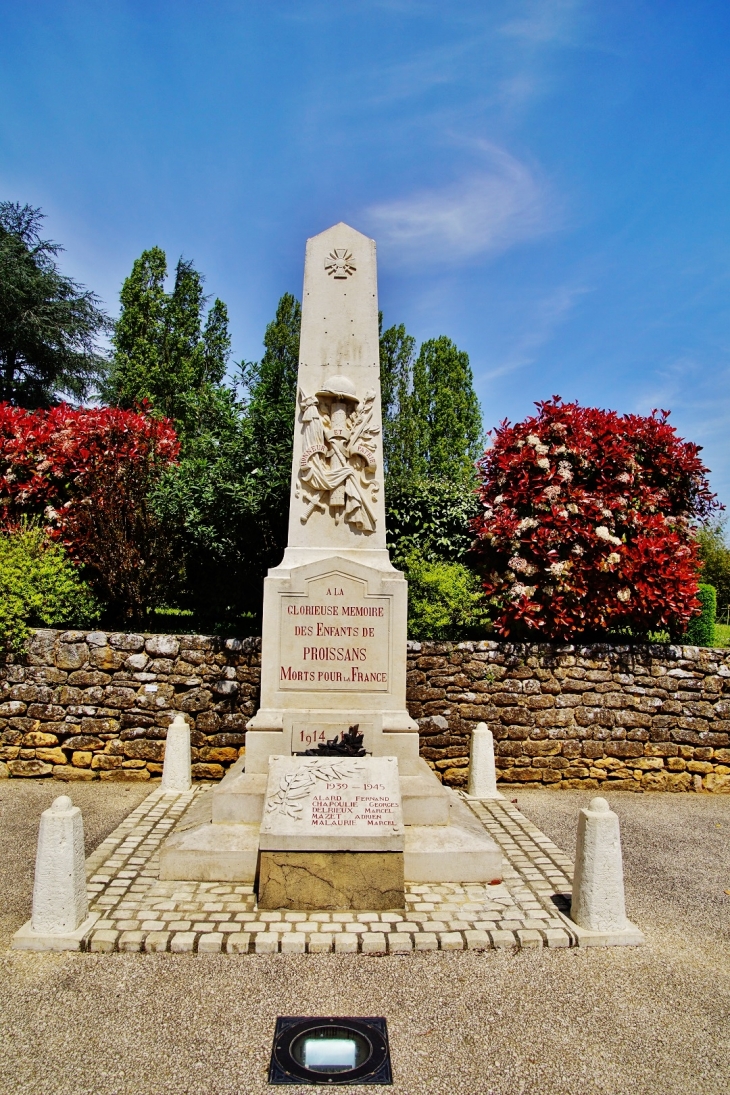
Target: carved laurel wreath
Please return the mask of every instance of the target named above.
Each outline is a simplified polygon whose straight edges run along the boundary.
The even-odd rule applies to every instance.
[[[280,780],[278,791],[267,800],[266,809],[267,818],[279,813],[299,821],[302,817],[303,803],[299,801],[307,797],[319,781],[334,782],[351,779],[355,774],[363,769],[363,765],[351,760],[343,761],[335,759],[324,764],[318,759],[313,762],[303,763],[294,771],[287,774]]]

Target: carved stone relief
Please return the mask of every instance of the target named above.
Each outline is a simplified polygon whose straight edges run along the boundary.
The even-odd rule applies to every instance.
[[[351,379],[335,375],[316,395],[306,395],[300,388],[299,401],[304,432],[303,447],[298,476],[297,497],[301,496],[304,506],[300,519],[304,525],[315,510],[325,513],[328,507],[337,525],[343,519],[354,528],[366,533],[374,532],[376,525],[374,508],[380,485],[375,478],[377,442],[380,427],[372,424],[376,391],[368,390],[360,400]]]
[[[336,248],[325,259],[325,269],[328,274],[336,279],[345,279],[355,273],[356,267],[353,261],[352,253],[346,248]]]

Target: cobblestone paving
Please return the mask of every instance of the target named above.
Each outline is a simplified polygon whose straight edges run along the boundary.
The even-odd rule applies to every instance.
[[[578,944],[551,898],[571,891],[572,861],[507,801],[469,801],[469,805],[504,852],[503,882],[499,884],[406,884],[406,910],[399,912],[334,912],[258,911],[252,885],[214,882],[163,882],[158,879],[160,845],[205,785],[199,785],[190,792],[172,796],[155,789],[95,851],[86,863],[91,911],[102,913],[84,942],[84,949],[99,952],[123,951],[152,952],[156,951],[245,954],[300,953],[405,953],[427,950],[564,947]]]

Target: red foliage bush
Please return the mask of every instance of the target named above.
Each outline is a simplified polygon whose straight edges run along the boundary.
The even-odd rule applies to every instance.
[[[637,636],[664,629],[679,636],[700,607],[696,597],[699,565],[692,524],[717,508],[697,446],[678,437],[664,410],[645,417],[587,408],[555,398],[536,404],[539,414],[513,426],[504,421],[494,433],[494,444],[478,462],[483,513],[475,519],[476,551],[485,591],[498,606],[497,628],[504,636],[568,640],[579,635],[591,639],[619,630]]]
[[[115,614],[130,620],[140,620],[151,598],[162,595],[170,580],[172,547],[149,505],[150,490],[165,467],[177,459],[180,445],[170,420],[153,418],[146,413],[107,408],[72,409],[64,404],[49,410],[27,411],[3,402],[0,406],[0,527],[12,527],[23,515],[41,519],[54,537],[61,540]]]

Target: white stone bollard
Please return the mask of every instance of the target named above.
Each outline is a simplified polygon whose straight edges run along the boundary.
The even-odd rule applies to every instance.
[[[603,797],[594,797],[587,808],[579,810],[579,816],[571,910],[570,916],[579,929],[596,934],[595,942],[610,945],[644,943],[644,935],[626,918],[619,820]],[[593,942],[579,933],[579,943],[585,945]]]
[[[470,762],[468,788],[467,793],[469,797],[484,799],[505,799],[497,789],[493,739],[492,733],[484,722],[479,722],[472,733],[470,749]]]
[[[33,932],[47,934],[63,934],[75,932],[88,916],[88,903],[86,887],[84,833],[81,811],[66,794],[56,798],[50,807],[41,814],[36,861],[31,924]]]
[[[81,811],[65,794],[56,798],[50,807],[42,813],[38,840],[31,919],[15,933],[11,945],[12,949],[35,950],[77,950],[82,947],[84,938],[98,918],[100,913],[89,913],[86,885],[84,835]]]
[[[165,750],[161,788],[164,793],[182,793],[190,790],[192,785],[191,774],[191,753],[190,730],[189,725],[181,714],[177,714],[168,729]]]

